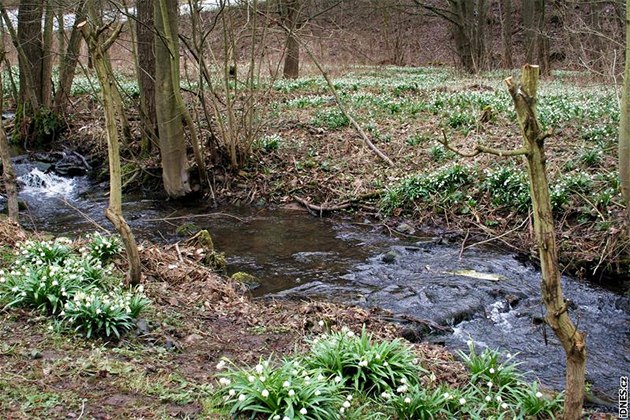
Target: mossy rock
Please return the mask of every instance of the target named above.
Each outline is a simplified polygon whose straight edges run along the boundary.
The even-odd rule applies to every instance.
[[[235,272],[230,278],[234,281],[238,283],[242,284],[246,286],[248,290],[252,290],[258,288],[262,284],[258,281],[256,277],[248,273],[242,272]]]
[[[198,226],[197,226],[192,222],[186,222],[176,228],[176,233],[179,235],[185,235],[183,236],[193,235],[199,232],[200,231]],[[212,245],[212,240],[210,237],[210,242]],[[207,233],[208,232],[204,230],[204,232],[206,232]]]
[[[213,251],[208,254],[203,258],[202,263],[207,266],[218,272],[225,273],[227,266],[227,261],[224,253],[220,253]]]
[[[186,242],[198,248],[202,248],[210,252],[214,252],[214,246],[212,237],[208,231],[204,229],[199,231]]]

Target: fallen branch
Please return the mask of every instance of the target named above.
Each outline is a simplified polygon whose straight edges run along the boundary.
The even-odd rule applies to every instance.
[[[294,200],[301,204],[309,210],[318,214],[321,216],[324,212],[330,212],[344,210],[354,207],[359,205],[361,201],[369,199],[379,197],[382,193],[381,189],[376,191],[373,191],[351,199],[336,205],[318,205],[311,203],[307,200],[298,196],[293,196]]]

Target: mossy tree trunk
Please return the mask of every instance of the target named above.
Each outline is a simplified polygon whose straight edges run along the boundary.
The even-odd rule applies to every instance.
[[[189,179],[189,175],[184,128],[184,122],[190,132],[193,151],[200,175],[200,179],[204,179],[206,173],[204,159],[200,146],[195,125],[184,103],[180,90],[180,78],[178,28],[178,2],[173,0],[155,0],[154,5],[154,16],[157,33],[155,44],[156,65],[155,70],[155,102],[163,176],[163,185],[168,195],[173,198],[182,198],[188,195],[192,190]]]
[[[300,0],[285,0],[282,14],[285,26],[289,28],[290,30],[287,34],[285,49],[285,58],[283,68],[283,77],[286,79],[296,79],[299,75],[300,44],[297,38],[296,31],[299,29],[298,16],[300,12]]]
[[[107,138],[110,179],[109,205],[105,212],[106,216],[112,223],[120,234],[125,245],[129,268],[127,282],[132,285],[138,285],[141,280],[141,267],[138,249],[133,233],[123,217],[122,209],[121,171],[119,148],[119,129],[116,116],[115,100],[119,95],[114,92],[116,87],[107,51],[122,30],[122,25],[118,26],[107,39],[101,39],[106,29],[100,26],[100,20],[96,13],[93,0],[89,0],[87,5],[89,18],[89,22],[83,22],[79,24],[91,55],[101,89],[101,98],[105,115],[106,134]]]
[[[626,223],[630,230],[630,0],[627,0],[626,13],[626,44],[625,67],[623,88],[620,109],[619,143],[618,147],[619,161],[619,172],[621,183],[621,188],[626,207]]]
[[[2,164],[4,182],[7,198],[8,215],[11,220],[17,223],[19,220],[19,211],[17,195],[16,176],[11,159],[8,140],[2,123],[0,120],[0,157]],[[1,73],[0,74],[0,116],[3,111],[3,102],[4,94]],[[4,61],[4,50],[0,54],[0,62]]]
[[[540,67],[526,64],[523,68],[522,84],[516,85],[510,77],[505,81],[513,100],[519,123],[524,138],[533,209],[534,229],[541,263],[542,279],[541,292],[546,311],[545,321],[549,325],[564,348],[566,359],[566,391],[564,407],[564,419],[581,419],[584,392],[586,353],[585,335],[576,328],[568,314],[567,303],[564,298],[560,280],[555,232],[545,162],[544,140],[549,134],[542,131],[538,122],[536,109],[537,97],[537,89]]]

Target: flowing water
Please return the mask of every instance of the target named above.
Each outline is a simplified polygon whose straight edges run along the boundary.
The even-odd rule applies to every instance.
[[[122,209],[136,234],[142,239],[173,242],[184,238],[176,236],[177,227],[187,223],[209,230],[218,249],[226,253],[231,271],[248,271],[260,280],[262,286],[253,291],[253,295],[300,299],[311,298],[390,309],[398,319],[419,320],[433,327],[419,331],[423,338],[443,343],[452,349],[464,349],[471,338],[478,347],[498,348],[506,352],[517,353],[524,369],[547,385],[560,390],[563,385],[564,357],[561,347],[549,329],[545,330],[541,321],[544,311],[539,299],[540,273],[535,267],[511,254],[488,249],[471,248],[460,254],[460,247],[437,239],[401,240],[385,234],[378,226],[345,218],[319,219],[300,211],[240,209],[211,210],[203,206],[183,206],[157,200],[128,197]],[[596,395],[615,401],[621,375],[630,375],[630,298],[563,276],[563,284],[567,297],[572,301],[570,314],[588,334],[587,379]],[[60,178],[46,173],[46,166],[24,162],[16,164],[16,171],[24,185],[20,195],[30,206],[24,221],[33,228],[59,234],[70,235],[94,230],[94,223],[111,228],[102,213],[107,201],[104,190],[91,184],[87,178]]]

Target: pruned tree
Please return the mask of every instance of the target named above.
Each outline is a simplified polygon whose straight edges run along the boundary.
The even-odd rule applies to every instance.
[[[505,82],[512,99],[523,138],[523,146],[515,150],[499,150],[478,144],[472,153],[464,153],[465,156],[474,156],[480,153],[487,153],[499,156],[524,156],[527,163],[534,224],[534,231],[542,272],[541,295],[546,310],[545,322],[553,331],[563,347],[566,358],[566,366],[564,416],[565,420],[576,420],[581,418],[584,395],[586,353],[586,338],[584,333],[578,330],[569,315],[568,303],[564,298],[561,282],[561,277],[558,260],[558,254],[546,166],[544,142],[552,133],[551,129],[544,132],[538,120],[537,109],[537,92],[540,73],[540,67],[535,65],[525,65],[522,70],[522,82],[517,84],[510,76]],[[461,152],[451,147],[445,137],[443,143],[445,147],[461,154]]]
[[[122,211],[122,197],[120,153],[120,129],[117,122],[116,109],[114,102],[121,94],[113,92],[117,89],[115,82],[110,60],[107,52],[122,31],[123,25],[118,23],[110,32],[108,25],[103,25],[94,5],[94,0],[87,0],[88,19],[78,24],[87,43],[98,79],[101,90],[100,94],[105,116],[106,134],[107,139],[110,182],[109,197],[109,204],[105,212],[106,216],[115,227],[121,236],[124,243],[128,261],[128,282],[132,285],[138,285],[141,280],[141,267],[138,249],[133,233],[124,218]]]

